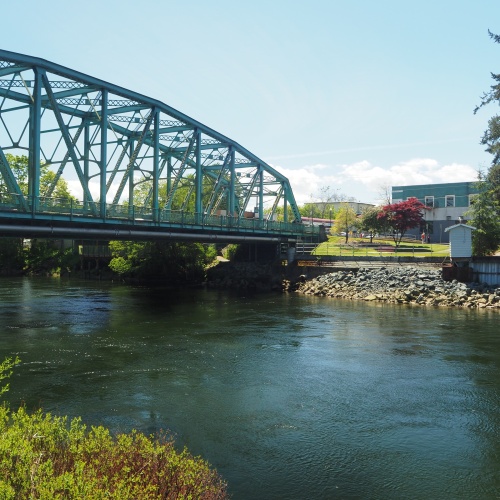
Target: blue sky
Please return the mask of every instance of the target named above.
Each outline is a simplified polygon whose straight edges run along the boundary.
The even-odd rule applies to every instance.
[[[40,57],[155,98],[226,135],[288,176],[299,204],[316,199],[324,186],[363,202],[376,202],[385,188],[392,185],[475,180],[478,169],[487,169],[491,159],[479,142],[489,118],[498,112],[493,104],[473,115],[474,108],[492,83],[490,72],[500,72],[500,46],[489,39],[488,30],[500,34],[500,2],[496,0],[281,0],[192,0],[188,2],[165,0],[89,0],[85,1],[30,0],[20,3],[10,2],[0,8],[2,49]]]

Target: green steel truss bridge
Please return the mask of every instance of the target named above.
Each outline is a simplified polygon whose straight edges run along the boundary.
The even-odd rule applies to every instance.
[[[234,141],[161,102],[126,89],[39,58],[0,50],[0,236],[49,237],[81,239],[147,239],[164,238],[200,241],[231,241],[278,242],[317,241],[320,228],[303,224],[288,179]],[[20,155],[28,158],[24,185],[9,160]],[[57,198],[57,185],[62,178],[70,184],[73,197]],[[49,181],[41,182],[41,168],[50,171]],[[283,214],[278,223],[277,213]]]

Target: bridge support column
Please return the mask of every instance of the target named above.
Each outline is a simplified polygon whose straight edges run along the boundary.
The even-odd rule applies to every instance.
[[[228,198],[227,200],[228,214],[232,218],[235,214],[236,209],[235,190],[236,177],[235,166],[235,157],[234,150],[230,146],[228,154],[230,156],[228,164],[229,164],[230,178]]]
[[[32,213],[34,214],[38,211],[40,180],[40,144],[41,122],[41,90],[42,84],[41,73],[39,69],[35,67],[34,72],[35,79],[34,84],[33,103],[30,107],[30,126],[29,149],[28,196],[32,204]]]
[[[197,219],[198,217],[197,223],[204,223],[203,219],[202,198],[202,190],[203,176],[201,162],[201,136],[200,132],[197,128],[195,132],[196,139],[195,152],[195,212]]]
[[[100,158],[100,217],[104,220],[106,217],[106,202],[107,190],[106,185],[107,181],[106,177],[107,157],[107,142],[108,120],[108,91],[103,88],[102,93],[101,120],[101,135]]]
[[[154,108],[154,141],[153,164],[153,176],[152,199],[152,214],[154,222],[160,222],[159,211],[159,192],[160,148],[159,130],[160,122],[159,124],[160,118],[158,109]]]
[[[291,264],[295,261],[296,257],[296,249],[295,244],[288,246],[287,251],[287,264]]]
[[[247,262],[259,262],[266,263],[274,262],[280,254],[280,243],[250,243],[246,245],[247,249]]]

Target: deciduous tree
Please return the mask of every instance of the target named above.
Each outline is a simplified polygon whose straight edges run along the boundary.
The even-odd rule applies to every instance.
[[[5,156],[8,163],[8,167],[12,172],[22,193],[28,195],[29,171],[29,160],[27,156],[23,155],[17,156],[7,153]],[[48,188],[52,185],[56,177],[55,172],[51,171],[46,163],[42,162],[40,166],[40,196],[44,196],[48,192]],[[67,182],[64,178],[60,177],[57,182],[51,197],[57,198],[61,198],[69,200],[74,198],[69,191]],[[0,193],[7,193],[7,186],[2,176],[0,174]]]
[[[147,242],[111,241],[109,245],[113,257],[109,264],[109,268],[125,278],[133,278],[141,280],[147,280],[156,279],[171,283],[202,282],[205,266],[216,258],[216,253],[213,245],[205,245],[198,243],[185,243],[157,241]]]
[[[301,216],[305,217],[322,218],[322,213],[320,208],[317,203],[311,202],[303,204],[299,209]]]
[[[374,207],[368,209],[363,212],[359,220],[359,229],[370,234],[370,242],[372,242],[374,235],[378,233],[383,233],[388,231],[387,221],[383,218],[379,218],[379,215],[382,210],[382,207]]]
[[[345,203],[336,211],[335,216],[335,220],[333,228],[335,233],[345,232],[345,243],[348,243],[349,232],[354,229],[357,229],[358,224],[358,220],[357,215],[353,208],[347,203]]]
[[[416,198],[411,198],[407,200],[383,206],[377,217],[392,230],[393,238],[396,246],[399,246],[403,237],[407,231],[424,224],[423,212],[428,208]]]
[[[23,249],[23,238],[0,238],[0,268],[5,272],[17,272],[23,270],[35,273],[39,271],[54,272],[72,261],[71,254],[71,249],[60,251],[52,245],[32,240],[29,249]],[[4,167],[10,169],[22,193],[26,196],[29,190],[29,158],[24,155],[13,155],[8,153],[4,156],[9,164]],[[56,179],[56,175],[45,162],[40,164],[40,187],[39,194],[41,198],[48,192],[49,187],[53,185]],[[60,176],[50,197],[61,199],[66,203],[70,203],[73,198],[69,190],[66,180]],[[9,194],[8,184],[0,173],[0,196]]]

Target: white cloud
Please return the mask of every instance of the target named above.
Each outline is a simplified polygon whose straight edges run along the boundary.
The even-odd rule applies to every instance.
[[[333,192],[337,191],[360,202],[377,203],[384,188],[396,185],[430,184],[435,183],[473,181],[477,180],[477,171],[472,166],[455,163],[442,165],[436,160],[428,158],[416,158],[384,168],[364,160],[350,164],[344,164],[337,167],[322,163],[308,165],[295,169],[289,169],[273,165],[277,170],[289,179],[296,201],[300,205],[318,199],[322,187],[330,187]],[[68,185],[72,194],[79,199],[83,200],[83,194],[79,180],[69,180]],[[88,184],[94,200],[100,199],[99,181],[93,180]],[[109,204],[116,192],[117,185],[110,187],[107,198]]]
[[[387,167],[376,166],[365,160],[350,164],[346,164],[335,167],[323,164],[305,166],[298,169],[288,169],[278,166],[274,167],[289,179],[297,202],[300,205],[311,201],[311,197],[318,197],[321,187],[328,186],[333,190],[337,189],[342,193],[361,202],[372,203],[377,203],[383,187],[397,185],[431,184],[435,183],[475,181],[477,177],[477,171],[469,165],[455,163],[442,165],[436,160],[428,158],[416,158]]]
[[[79,180],[67,180],[69,192],[79,200],[83,200],[83,190]],[[100,185],[98,180],[89,180],[89,189],[94,201],[98,200],[100,197]],[[111,185],[107,195],[107,202],[110,203],[116,193],[118,185]]]
[[[443,166],[437,173],[436,178],[441,179],[441,182],[453,182],[472,181],[476,181],[478,174],[478,170],[467,165],[454,163],[452,164]]]
[[[335,190],[342,182],[342,177],[337,174],[332,172],[332,167],[324,164],[317,164],[302,167],[297,169],[287,169],[277,166],[274,168],[287,177],[291,185],[296,201],[300,205],[312,201],[317,198],[321,188],[325,186],[329,186]]]

